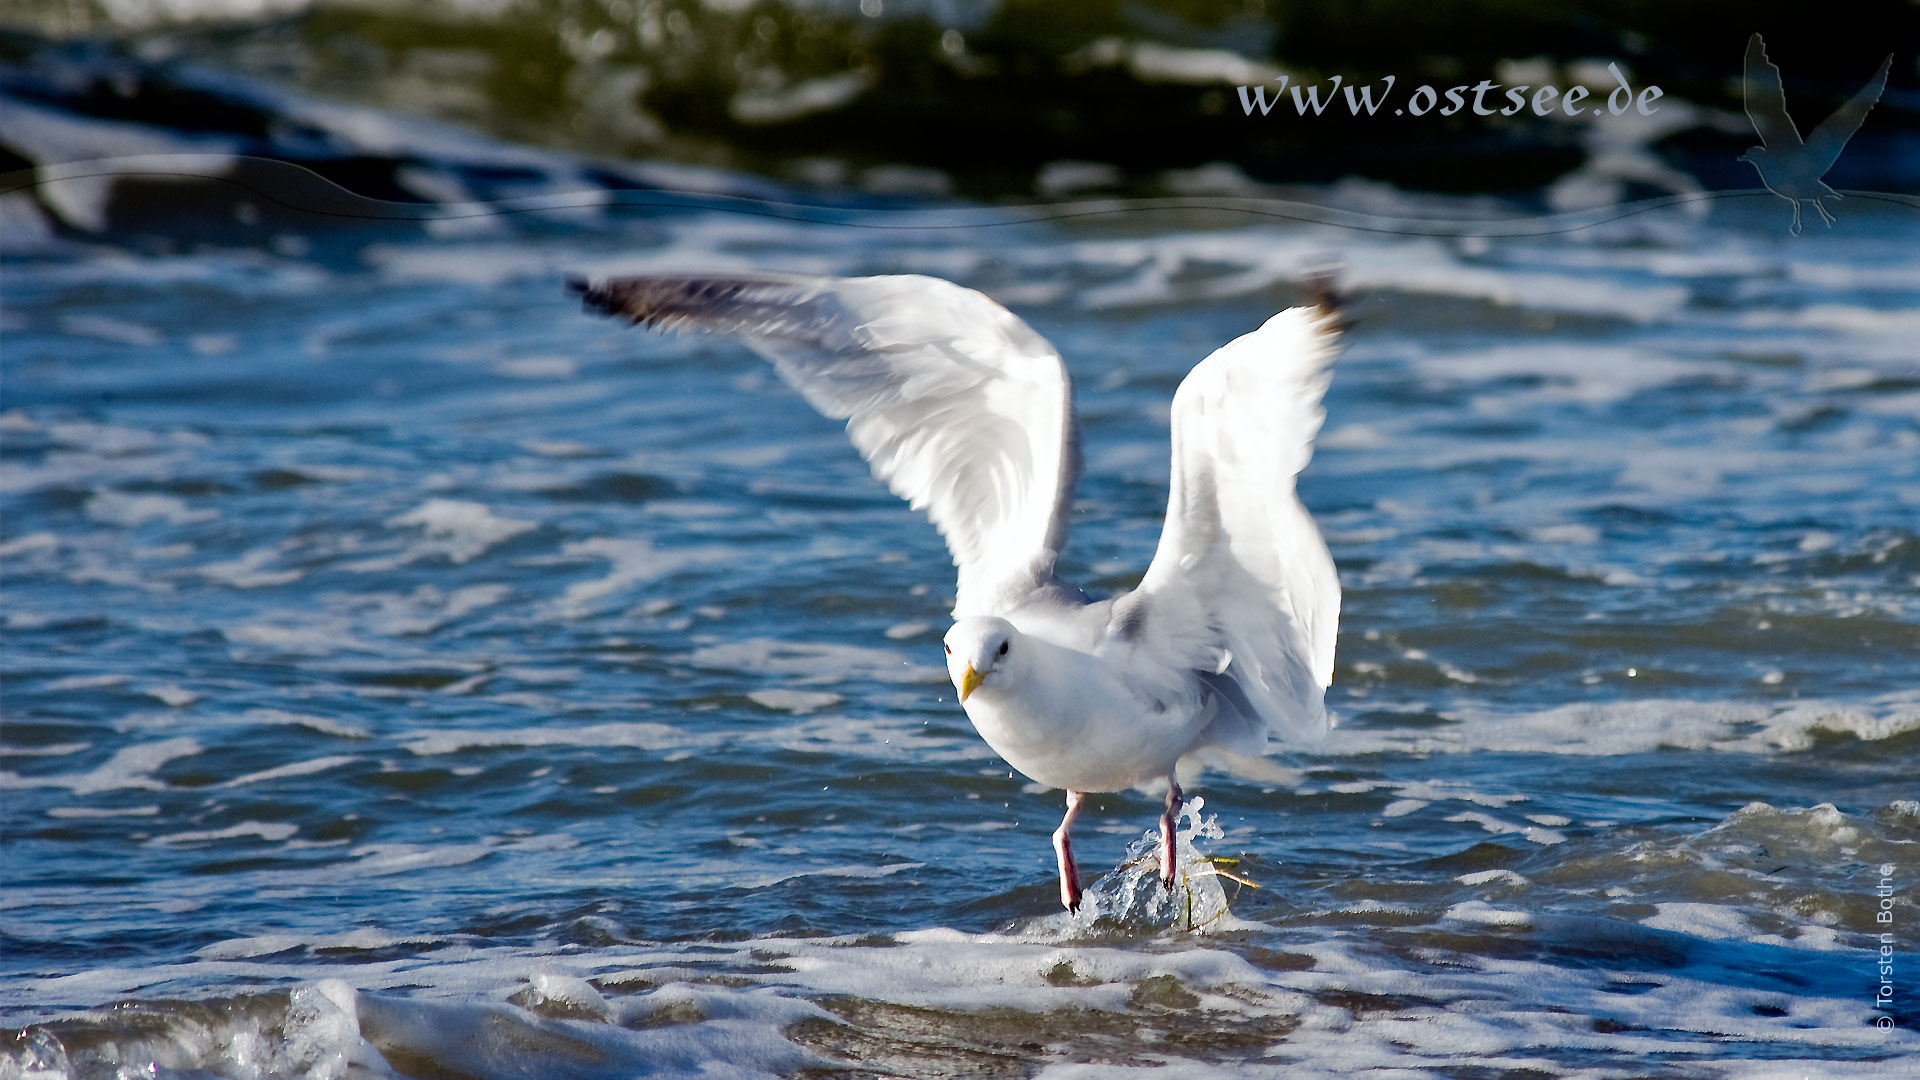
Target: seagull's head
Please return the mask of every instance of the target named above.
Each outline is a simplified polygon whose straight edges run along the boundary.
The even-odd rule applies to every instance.
[[[1760,159],[1765,157],[1768,152],[1764,146],[1749,147],[1745,153],[1739,156],[1736,160],[1758,166]]]
[[[1009,621],[994,617],[966,617],[956,622],[945,636],[946,662],[949,675],[963,703],[983,684],[1003,689],[1024,657],[1020,633]]]

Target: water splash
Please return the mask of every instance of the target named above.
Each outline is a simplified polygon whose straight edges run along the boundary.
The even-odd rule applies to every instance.
[[[1075,924],[1090,927],[1101,919],[1131,927],[1171,926],[1179,930],[1202,933],[1216,926],[1228,913],[1228,899],[1223,889],[1220,868],[1205,844],[1225,838],[1216,815],[1202,815],[1205,799],[1196,795],[1184,804],[1176,820],[1178,870],[1172,890],[1162,886],[1159,875],[1159,830],[1150,828],[1130,845],[1120,864],[1086,890]]]

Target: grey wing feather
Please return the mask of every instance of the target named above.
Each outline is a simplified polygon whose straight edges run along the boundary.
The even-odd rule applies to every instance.
[[[1065,541],[1072,494],[1080,464],[1070,382],[1057,352],[1021,320],[977,291],[918,275],[841,279],[753,275],[623,277],[593,284],[576,278],[568,283],[591,310],[658,328],[693,327],[741,335],[823,414],[848,421],[848,433],[877,476],[929,516],[945,537],[959,571],[955,614],[996,614],[1051,583],[1055,560]]]
[[[1806,141],[1808,156],[1817,166],[1816,175],[1823,174],[1832,166],[1847,143],[1863,124],[1868,113],[1880,99],[1885,87],[1893,57],[1889,54],[1872,80],[1817,127]]]
[[[1767,58],[1761,36],[1757,33],[1751,35],[1746,50],[1744,68],[1744,107],[1765,147],[1770,151],[1779,152],[1802,145],[1802,140],[1787,109],[1783,83],[1779,69]]]

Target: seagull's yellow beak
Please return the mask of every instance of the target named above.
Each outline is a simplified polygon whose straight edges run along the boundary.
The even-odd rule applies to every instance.
[[[964,703],[969,696],[976,690],[985,677],[978,672],[969,663],[957,684],[959,695],[959,700]]]

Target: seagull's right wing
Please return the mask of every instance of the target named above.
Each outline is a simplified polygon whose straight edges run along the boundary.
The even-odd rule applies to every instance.
[[[1335,315],[1324,307],[1289,309],[1213,353],[1186,377],[1175,396],[1172,413],[1172,476],[1167,517],[1157,552],[1138,590],[1117,602],[1116,625],[1128,625],[1160,652],[1178,655],[1252,722],[1255,730],[1216,732],[1210,741],[1257,753],[1268,731],[1310,733],[1324,728],[1323,691],[1331,683],[1341,590],[1329,550],[1295,490],[1295,477],[1310,460],[1337,342]]]
[[[959,571],[955,616],[998,613],[1051,581],[1056,557],[1064,543],[1079,458],[1070,382],[1057,351],[1024,322],[984,295],[943,280],[914,275],[843,279],[725,274],[648,276],[568,283],[591,310],[660,328],[692,327],[740,335],[821,413],[844,420],[855,445],[893,492],[925,510],[946,539]]]
[[[1745,110],[1764,145],[1770,152],[1783,153],[1802,145],[1802,140],[1787,110],[1781,71],[1767,58],[1761,34],[1753,33],[1747,45],[1744,64],[1743,97]]]
[[[1883,93],[1893,58],[1890,53],[1872,80],[1817,127],[1808,138],[1806,143],[1808,156],[1818,167],[1814,175],[1822,175],[1832,166],[1847,143],[1864,122],[1868,113]]]

